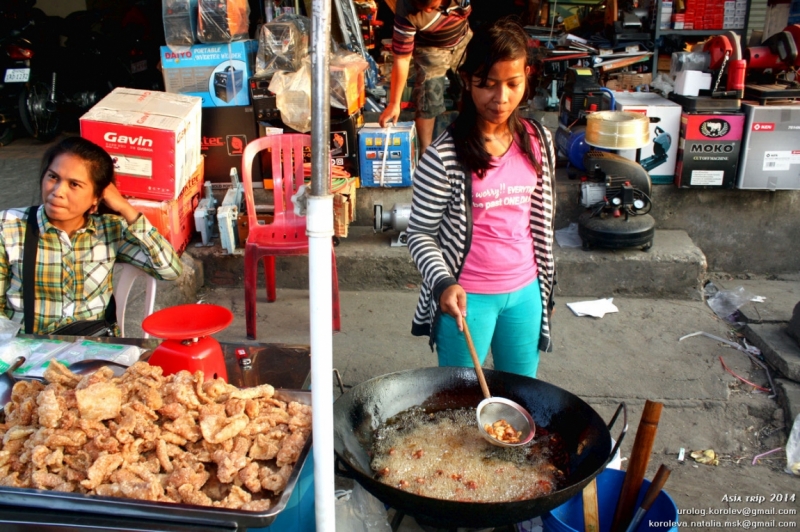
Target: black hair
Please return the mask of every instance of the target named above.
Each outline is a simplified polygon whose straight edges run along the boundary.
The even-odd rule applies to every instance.
[[[102,148],[96,144],[81,137],[67,137],[47,150],[43,156],[40,175],[40,188],[48,169],[56,158],[65,154],[73,155],[79,157],[87,166],[96,197],[100,197],[108,185],[114,182],[114,168],[111,156]]]
[[[527,37],[524,29],[514,17],[504,17],[497,21],[480,26],[466,47],[466,58],[458,70],[462,81],[471,84],[473,78],[479,78],[479,87],[485,87],[491,69],[497,62],[525,59],[525,66],[529,64]],[[484,137],[478,126],[478,115],[469,87],[465,87],[461,94],[459,114],[450,128],[455,141],[455,147],[459,160],[482,179],[488,170],[492,167],[491,156],[486,150],[484,144]],[[515,108],[508,120],[508,126],[516,141],[528,158],[537,173],[541,174],[541,163],[537,161],[531,146],[531,138],[518,112]],[[526,77],[523,100],[528,98],[530,85]]]

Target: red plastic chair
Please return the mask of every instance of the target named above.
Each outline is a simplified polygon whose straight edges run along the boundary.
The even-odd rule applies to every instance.
[[[311,139],[309,135],[299,134],[283,134],[257,138],[246,146],[242,160],[242,173],[248,220],[249,231],[245,247],[245,297],[246,329],[248,338],[256,340],[256,307],[257,273],[259,261],[264,257],[264,264],[268,302],[276,301],[275,256],[308,254],[308,237],[306,233],[306,217],[295,214],[291,198],[304,183],[303,158],[304,147],[310,149]],[[252,163],[258,153],[271,148],[272,177],[274,186],[274,220],[271,224],[260,225],[257,220],[252,185]],[[337,268],[332,242],[332,281],[333,331],[340,331],[340,311]]]

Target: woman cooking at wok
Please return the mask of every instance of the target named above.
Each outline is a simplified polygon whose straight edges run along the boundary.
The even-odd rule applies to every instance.
[[[539,351],[552,351],[549,320],[555,276],[553,253],[554,192],[552,186],[555,156],[551,134],[537,122],[520,118],[518,107],[528,94],[527,36],[518,22],[506,18],[478,29],[467,48],[466,59],[459,71],[464,87],[458,119],[423,153],[414,176],[412,207],[408,230],[408,248],[424,280],[412,325],[412,335],[429,335],[437,351],[439,366],[473,367],[461,324],[466,320],[482,365],[491,347],[495,369],[535,378],[539,361]]]
[[[102,318],[111,297],[111,277],[115,259],[137,266],[159,279],[174,280],[180,275],[182,268],[180,260],[172,247],[156,230],[120,193],[113,182],[114,169],[112,159],[102,148],[80,137],[69,137],[49,149],[44,156],[40,181],[42,206],[28,209],[12,209],[0,212],[0,312],[13,321],[22,322],[25,314],[23,291],[23,262],[26,234],[36,235],[33,228],[29,234],[28,220],[37,225],[39,234],[35,257],[33,327],[31,333],[48,334],[63,326],[82,320]],[[101,203],[119,215],[97,213]]]

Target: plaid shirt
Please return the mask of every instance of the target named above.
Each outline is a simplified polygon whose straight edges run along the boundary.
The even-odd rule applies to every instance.
[[[180,259],[172,247],[142,215],[130,226],[120,215],[92,215],[85,226],[72,237],[53,226],[47,218],[43,208],[39,208],[37,216],[40,234],[36,268],[34,333],[44,334],[75,321],[102,318],[112,294],[112,271],[116,260],[132,264],[158,279],[175,280],[183,270]],[[22,323],[24,315],[22,290],[23,252],[27,217],[27,209],[0,210],[0,308],[10,320]]]

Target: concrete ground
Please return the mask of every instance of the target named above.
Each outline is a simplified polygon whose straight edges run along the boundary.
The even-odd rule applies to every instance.
[[[785,530],[798,526],[797,515],[755,515],[760,511],[796,511],[800,492],[800,478],[785,473],[786,453],[779,451],[753,463],[754,456],[786,445],[788,426],[800,407],[800,398],[786,405],[732,376],[722,366],[720,357],[732,372],[760,386],[769,385],[766,373],[743,353],[707,337],[695,336],[679,341],[682,336],[700,331],[733,341],[743,335],[718,318],[699,298],[614,297],[619,312],[598,319],[573,316],[565,303],[613,296],[612,288],[599,283],[590,291],[558,296],[554,325],[555,352],[542,355],[539,378],[569,391],[587,401],[607,421],[621,401],[629,406],[629,429],[622,446],[622,458],[629,457],[645,400],[665,403],[647,475],[651,479],[660,463],[673,468],[666,489],[682,511],[696,515],[681,515],[684,529],[709,531],[723,528]],[[346,388],[376,376],[406,369],[437,365],[426,339],[410,336],[410,322],[417,296],[413,285],[409,288],[345,290],[341,291],[342,331],[333,336],[334,366],[341,372]],[[279,289],[276,303],[266,303],[263,290],[258,294],[259,342],[309,343],[308,293],[301,289]],[[42,146],[26,138],[0,150],[0,209],[28,205],[37,200],[37,175]],[[723,290],[745,285],[749,292],[767,297],[765,303],[749,304],[742,311],[748,318],[757,317],[773,325],[788,320],[800,296],[800,279],[787,276],[776,279],[717,276],[713,280]],[[196,299],[229,307],[236,317],[232,325],[216,336],[221,340],[245,342],[243,288],[207,285],[196,293]],[[691,451],[713,449],[719,457],[719,466],[700,465],[689,457]],[[401,530],[420,530],[408,517]],[[131,310],[129,327],[135,335],[136,310]],[[678,461],[679,450],[685,449],[685,461]],[[748,503],[745,497],[764,497]],[[749,524],[729,525],[747,519]],[[753,522],[773,522],[761,527]]]
[[[661,463],[671,467],[672,474],[665,488],[681,510],[713,512],[762,510],[795,511],[798,501],[778,502],[783,495],[800,496],[800,479],[784,472],[786,453],[775,453],[753,463],[754,456],[786,445],[786,414],[775,399],[740,381],[722,368],[720,357],[731,371],[758,385],[769,386],[766,374],[742,353],[708,337],[696,336],[679,341],[682,336],[700,331],[734,341],[738,336],[731,326],[716,317],[703,301],[632,298],[614,298],[619,311],[599,319],[574,316],[565,303],[586,298],[558,298],[554,322],[555,352],[542,355],[539,378],[572,392],[589,403],[607,421],[623,400],[629,408],[629,429],[622,446],[623,460],[630,455],[645,399],[665,404],[646,477],[651,478]],[[426,339],[410,336],[410,321],[417,298],[415,290],[341,292],[342,332],[333,336],[334,365],[341,373],[347,388],[378,375],[437,364]],[[309,343],[308,292],[281,288],[274,304],[259,295],[259,342]],[[231,342],[244,339],[243,288],[218,288],[201,290],[200,298],[231,308],[235,315],[234,323],[217,337]],[[683,527],[694,530],[718,530],[742,515],[686,516],[686,521],[712,521],[710,526]],[[797,515],[751,517],[755,521],[775,521],[774,526],[763,526],[767,530],[786,530],[798,522]],[[700,465],[689,457],[691,451],[712,449],[720,456],[718,466]],[[770,298],[760,306],[762,313],[774,312],[800,288],[800,282],[792,282],[788,298]],[[767,498],[760,503],[728,502],[725,497],[760,495]],[[748,289],[757,294],[768,293],[771,281],[749,282]],[[407,517],[401,530],[421,530]],[[678,461],[679,450],[685,449],[685,461]]]

